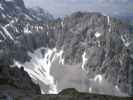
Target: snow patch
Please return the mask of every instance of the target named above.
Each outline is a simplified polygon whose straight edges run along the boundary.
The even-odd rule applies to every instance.
[[[109,28],[109,30],[107,31],[111,32],[111,25],[110,18],[111,17],[107,16],[107,21]]]
[[[58,54],[57,52],[57,57],[59,57],[59,64],[60,64],[64,65],[63,52],[63,50],[61,50]]]
[[[110,18],[111,17],[107,16],[108,25],[110,25]]]
[[[84,68],[86,63],[88,59],[86,57],[86,52],[84,52],[82,56],[82,67],[81,65],[82,70],[86,71],[85,70],[85,68]]]
[[[15,66],[15,65],[18,66],[19,69],[21,66],[24,66],[24,69],[27,73],[28,71],[28,73],[33,80],[37,80],[37,82],[39,81],[49,86],[49,90],[48,93],[51,94],[56,94],[58,93],[57,84],[57,82],[56,84],[53,76],[52,76],[50,71],[52,63],[57,59],[59,58],[59,63],[64,64],[64,60],[62,56],[63,54],[63,50],[62,50],[58,52],[56,48],[51,49],[45,48],[41,48],[36,50],[32,53],[30,52],[28,52],[28,54],[31,58],[30,62],[26,62],[23,64],[19,63],[18,61],[14,60],[14,65],[13,65],[11,66]],[[42,94],[46,93],[43,91],[46,91],[42,89],[41,92],[42,90]],[[44,53],[41,52],[44,51]]]
[[[118,92],[120,92],[120,90],[118,86],[116,85],[115,87]]]
[[[55,51],[55,49],[49,50],[51,49],[44,49],[46,50],[46,54],[44,55],[41,54],[41,49],[43,48],[39,49],[35,51],[34,52],[34,53],[29,52],[29,54],[28,52],[29,56],[33,59],[30,60],[30,62],[27,62],[23,64],[18,63],[20,62],[14,61],[14,65],[18,66],[20,68],[22,66],[24,66],[24,69],[27,73],[28,71],[28,73],[32,79],[41,81],[42,82],[46,85],[48,85],[50,89],[49,92],[49,93],[56,94],[57,92],[57,90],[56,85],[55,85],[53,76],[50,73],[51,65],[54,59],[54,57],[52,57],[52,56]],[[32,67],[32,68],[29,67],[33,66]],[[45,91],[43,90],[42,90],[41,91]],[[43,93],[45,92],[41,92]]]
[[[4,10],[2,9],[4,9],[1,3],[0,5],[0,9]]]
[[[42,95],[43,94],[47,94],[43,91],[45,90],[41,90]]]
[[[61,25],[63,29],[64,26],[64,22],[62,20]]]
[[[98,32],[96,32],[95,35],[96,38],[99,38],[102,34]]]
[[[126,47],[129,47],[131,43],[130,44],[126,38],[126,36],[121,35],[121,39]]]
[[[92,93],[92,88],[90,87],[89,89],[89,93]]]
[[[98,74],[100,75],[96,75],[94,78],[94,81],[100,83],[102,83],[103,79],[102,75]]]
[[[25,24],[27,25],[24,27],[24,33],[28,34],[32,33],[29,29],[29,24]]]
[[[10,24],[5,25],[5,29],[6,28],[10,26],[14,26],[12,25],[16,22],[13,20],[12,20],[8,23]]]

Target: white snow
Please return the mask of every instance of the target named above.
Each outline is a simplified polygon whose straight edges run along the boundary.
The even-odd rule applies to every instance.
[[[126,47],[129,47],[131,43],[128,42],[128,40],[126,40],[126,37],[122,35],[121,34],[121,38],[123,42]]]
[[[36,31],[38,32],[39,30],[39,26],[35,26]]]
[[[129,41],[128,43],[127,41],[125,44],[126,47],[129,47],[130,45]]]
[[[29,34],[33,33],[29,30],[29,24],[25,24],[27,25],[24,27],[24,33]]]
[[[2,4],[0,4],[0,9],[2,9],[3,11],[4,7],[3,9]]]
[[[63,52],[63,50],[61,50],[58,54],[57,52],[57,57],[59,57],[59,64],[60,64],[64,65]]]
[[[41,27],[40,25],[39,28],[42,32],[43,28],[42,25]]]
[[[64,22],[62,20],[61,25],[63,29],[64,26]]]
[[[89,93],[92,93],[92,87],[89,88]]]
[[[108,25],[110,25],[110,18],[111,17],[107,16]]]
[[[101,47],[100,41],[97,41],[98,47]]]
[[[116,85],[115,87],[118,92],[120,92],[120,90],[118,86]]]
[[[10,33],[8,32],[6,28],[1,26],[6,35],[12,40],[14,40],[14,39]]]
[[[5,29],[6,28],[10,26],[12,26],[15,21],[13,20],[12,20],[8,23],[10,24],[5,25]]]
[[[102,75],[99,74],[95,76],[94,79],[95,82],[102,83],[103,79]]]
[[[111,25],[110,18],[111,17],[107,16],[107,19],[109,27],[109,32],[111,32]]]
[[[88,59],[86,57],[86,52],[84,52],[82,56],[82,67],[81,65],[82,70],[86,71],[85,70],[85,68],[84,67]]]
[[[37,56],[40,54],[35,54],[41,52],[37,50],[38,51],[34,51],[36,52],[32,54],[33,53],[29,53],[30,57],[32,57],[31,63],[35,66],[35,67],[34,71],[29,70],[28,72],[31,74],[33,74],[33,76],[36,76],[41,82],[42,80],[44,84],[45,82],[45,84],[50,86],[50,90],[49,93],[53,93],[53,94],[57,93],[57,90],[56,85],[55,85],[53,76],[50,74],[51,65],[54,60],[54,56],[53,58],[52,56],[55,51],[55,49],[52,50],[48,49],[46,54],[45,54],[44,58],[42,57]]]
[[[14,60],[14,65],[11,65],[11,67],[18,66],[16,67],[21,68],[23,65],[19,63],[19,62]]]
[[[102,34],[98,32],[96,32],[95,35],[96,38],[99,38]]]
[[[48,85],[50,89],[49,89],[48,93],[52,94],[56,94],[58,93],[57,84],[57,82],[56,84],[54,78],[51,74],[50,71],[52,63],[57,59],[59,59],[59,63],[62,64],[64,64],[64,60],[62,54],[63,56],[63,50],[62,50],[58,52],[57,53],[57,49],[55,48],[51,49],[45,48],[41,48],[36,50],[32,53],[30,51],[28,54],[32,59],[31,58],[30,62],[25,62],[24,64],[20,64],[18,61],[14,61],[14,66],[16,65],[20,68],[22,66],[24,66],[24,69],[27,73],[28,71],[28,73],[33,80],[38,80],[42,82],[46,85]],[[45,54],[43,55],[41,51],[42,49],[45,50]],[[42,91],[42,94],[44,94],[44,90],[40,90]]]
[[[42,95],[43,94],[47,94],[43,91],[45,90],[41,90]]]
[[[21,64],[16,61],[14,61],[14,65],[15,65],[19,66],[17,67],[24,66],[24,69],[30,76],[32,78],[35,80],[38,80],[44,83],[44,84],[49,86],[50,88],[49,93],[56,94],[57,92],[57,90],[56,85],[55,85],[53,76],[50,74],[50,70],[52,62],[54,61],[54,56],[52,59],[52,56],[55,51],[55,49],[51,49],[53,50],[43,48],[44,49],[46,50],[46,54],[44,55],[42,55],[40,50],[42,49],[42,48],[40,49],[39,49],[35,51],[33,52],[35,53],[30,53],[30,52],[28,53],[29,55],[32,59],[31,58],[30,62],[27,62],[23,64]],[[28,66],[32,66],[32,68],[31,68]],[[40,90],[42,91],[44,90]],[[43,93],[45,92],[41,92]]]

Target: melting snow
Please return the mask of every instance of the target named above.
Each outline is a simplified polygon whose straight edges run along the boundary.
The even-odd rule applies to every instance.
[[[98,32],[96,32],[95,35],[96,38],[99,38],[102,34]]]
[[[5,29],[6,28],[10,26],[12,26],[15,21],[13,20],[11,20],[9,24],[5,25]]]
[[[110,25],[110,17],[108,16],[107,15],[108,25]]]
[[[41,90],[41,93],[44,94],[45,94],[44,90]]]
[[[92,88],[90,86],[89,91],[91,94],[92,92]]]
[[[2,4],[0,4],[0,9],[2,9],[3,11],[4,7],[3,9]]]
[[[32,59],[31,58],[30,62],[27,62],[23,64],[18,63],[20,62],[14,61],[14,65],[16,65],[20,68],[22,66],[24,66],[25,71],[27,71],[31,78],[35,80],[38,80],[44,83],[44,84],[49,86],[50,88],[48,92],[48,93],[53,94],[57,94],[58,92],[57,88],[57,84],[55,82],[54,78],[51,74],[50,72],[51,66],[54,60],[58,58],[59,58],[59,63],[64,64],[64,61],[62,56],[63,52],[63,50],[62,50],[59,52],[58,53],[56,48],[52,49],[41,48],[35,51],[33,52],[35,53],[30,53],[30,52],[28,53],[29,55]],[[41,51],[42,49],[46,51],[47,52],[43,55]],[[42,94],[44,94],[44,92],[42,89],[41,92],[42,90]],[[32,67],[32,68],[29,67],[33,66]]]
[[[64,65],[63,52],[63,50],[61,50],[58,54],[57,52],[57,57],[59,57],[59,64],[63,64]]]
[[[81,65],[82,69],[83,70],[85,71],[85,68],[84,67],[88,59],[86,57],[86,52],[84,52],[82,56],[82,67]]]
[[[94,78],[94,81],[101,83],[102,83],[103,78],[102,75],[98,74],[100,75],[96,75]]]
[[[111,32],[111,25],[110,18],[111,17],[107,16],[107,19],[109,27],[109,32]]]
[[[62,20],[61,25],[63,29],[64,26],[64,22]]]
[[[130,44],[126,39],[126,37],[125,37],[122,35],[121,34],[121,38],[123,42],[126,47],[130,46]]]
[[[119,93],[120,91],[120,90],[118,86],[115,86],[116,89]]]
[[[28,34],[32,33],[29,29],[29,25],[27,24],[24,28],[24,33]]]

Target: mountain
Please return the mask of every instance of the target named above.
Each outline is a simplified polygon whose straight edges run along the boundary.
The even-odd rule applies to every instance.
[[[8,66],[4,66],[0,65],[0,99],[4,100],[6,100],[1,98],[1,97],[6,96],[16,96],[20,97],[18,96],[34,95],[41,94],[41,92],[39,86],[33,83],[31,79],[28,74],[28,73],[25,72],[22,66],[20,69],[16,67],[15,68],[11,68]]]
[[[36,84],[39,84],[41,89],[41,93],[53,93],[51,94],[57,93],[66,88],[75,88],[81,92],[88,92],[93,93],[113,95],[120,96],[133,96],[133,50],[133,35],[130,26],[120,20],[113,18],[109,16],[105,16],[99,13],[80,12],[76,12],[72,14],[61,19],[55,19],[48,14],[42,13],[42,10],[32,10],[25,7],[22,0],[1,0],[0,3],[0,65],[10,65],[10,67],[16,66],[20,69],[22,65],[25,70]]]
[[[133,25],[133,13],[127,13],[129,12],[125,13],[122,13],[114,15],[114,17],[118,18],[119,19],[129,23],[129,24]]]

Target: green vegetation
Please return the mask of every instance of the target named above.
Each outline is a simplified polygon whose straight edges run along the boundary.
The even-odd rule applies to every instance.
[[[66,89],[61,92],[57,95],[51,94],[47,95],[49,94],[45,95],[40,95],[32,97],[32,99],[30,100],[133,100],[133,98],[129,97],[118,97],[105,95],[93,94],[85,93],[81,93],[76,90],[77,89],[70,88],[68,89]],[[14,99],[16,100],[28,100],[25,98],[19,98],[21,97]]]

